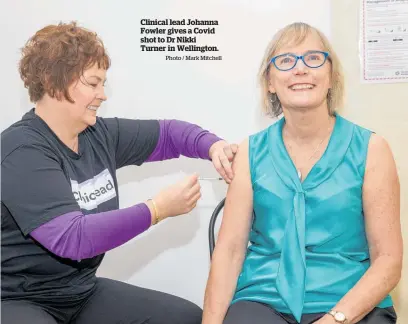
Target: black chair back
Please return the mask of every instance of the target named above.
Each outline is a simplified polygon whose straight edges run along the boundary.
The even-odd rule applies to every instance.
[[[209,238],[209,244],[210,258],[212,258],[213,253],[215,246],[215,226],[217,218],[219,214],[222,210],[224,206],[225,202],[225,198],[221,200],[214,210],[211,217],[209,224],[209,234],[208,232]]]

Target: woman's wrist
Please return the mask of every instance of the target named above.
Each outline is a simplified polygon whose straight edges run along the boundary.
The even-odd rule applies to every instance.
[[[155,225],[159,223],[163,219],[158,208],[156,202],[152,199],[148,199],[150,200],[147,200],[146,204],[150,211],[151,217],[151,225]]]

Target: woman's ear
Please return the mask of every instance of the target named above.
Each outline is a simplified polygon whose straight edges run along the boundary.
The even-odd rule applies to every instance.
[[[273,86],[271,82],[269,82],[268,85],[268,89],[271,94],[276,94],[276,90],[274,86]]]
[[[266,77],[268,78],[268,88],[269,92],[273,94],[274,93],[276,93],[276,88],[275,88],[272,76],[271,77],[270,72],[268,72]]]

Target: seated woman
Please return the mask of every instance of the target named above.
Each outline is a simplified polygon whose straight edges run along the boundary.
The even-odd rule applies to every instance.
[[[294,23],[284,28],[275,36],[267,50],[260,71],[265,110],[276,118],[283,112],[283,118],[242,143],[234,161],[234,178],[228,190],[223,220],[214,254],[205,298],[203,324],[232,323],[236,324],[327,323],[366,323],[373,324],[396,323],[396,315],[389,293],[399,282],[402,265],[402,239],[399,210],[400,202],[399,182],[393,157],[387,142],[379,136],[341,117],[335,112],[343,100],[343,79],[339,61],[325,36],[315,28],[303,23]]]

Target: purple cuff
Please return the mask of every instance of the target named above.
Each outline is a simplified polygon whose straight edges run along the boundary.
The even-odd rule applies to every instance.
[[[37,241],[47,249],[58,256],[75,260],[80,260],[97,256],[121,245],[148,229],[151,224],[151,214],[149,209],[146,204],[142,203],[128,208],[86,215],[79,211],[67,213],[55,218],[32,231],[30,235]]]
[[[155,149],[147,160],[147,162],[167,160],[168,159],[177,158],[181,155],[192,158],[210,159],[209,154],[210,147],[216,142],[222,140],[221,138],[196,125],[182,121],[176,120],[159,120],[160,128],[160,136]]]

